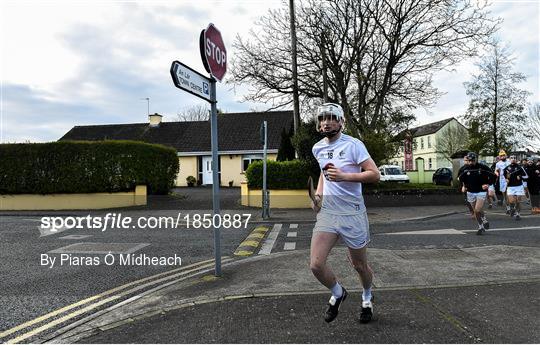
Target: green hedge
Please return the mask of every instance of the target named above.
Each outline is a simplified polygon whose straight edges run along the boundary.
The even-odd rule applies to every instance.
[[[309,163],[298,160],[291,161],[283,161],[279,162],[275,161],[267,161],[267,189],[307,189],[307,183],[309,175]],[[262,189],[263,163],[262,161],[258,161],[249,165],[249,166],[246,172],[246,176],[249,188]],[[314,182],[314,183],[318,183],[318,175]]]
[[[0,194],[27,194],[114,192],[133,190],[136,185],[147,185],[149,194],[166,194],[173,186],[178,170],[178,159],[175,150],[164,146],[131,141],[60,141],[60,142],[25,144],[0,144]]]
[[[267,184],[268,189],[307,189],[307,181],[310,174],[310,169],[311,163],[300,160],[278,162],[274,161],[268,161],[267,170],[268,179]],[[373,184],[363,184],[363,194],[368,195],[437,195],[450,195],[459,194],[458,190],[452,187],[438,186],[431,184],[398,183],[388,182],[380,182]],[[246,172],[246,176],[249,188],[262,189],[262,181],[263,161],[258,161],[250,164]],[[314,179],[314,184],[318,183],[319,171],[316,176],[312,176]]]

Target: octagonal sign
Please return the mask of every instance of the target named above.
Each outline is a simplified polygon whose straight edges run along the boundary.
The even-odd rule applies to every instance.
[[[220,32],[211,22],[207,28],[201,32],[200,39],[200,51],[202,60],[206,70],[217,80],[221,81],[226,72],[227,66],[227,52]]]

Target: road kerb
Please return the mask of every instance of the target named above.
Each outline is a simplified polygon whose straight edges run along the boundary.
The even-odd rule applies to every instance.
[[[59,324],[64,320],[68,320],[104,305],[112,301],[117,300],[127,295],[131,292],[140,290],[146,287],[192,273],[197,272],[206,268],[211,268],[213,264],[212,260],[206,260],[179,268],[157,274],[125,284],[114,288],[59,309],[4,331],[0,335],[1,342],[16,343],[41,333]],[[10,335],[20,332],[28,328],[30,328],[22,334],[6,341],[5,339]],[[234,260],[226,256],[222,258],[222,262],[228,262]],[[34,328],[29,327],[42,324],[42,326]],[[45,323],[44,322],[52,318],[55,320]],[[92,304],[88,305],[91,301]]]

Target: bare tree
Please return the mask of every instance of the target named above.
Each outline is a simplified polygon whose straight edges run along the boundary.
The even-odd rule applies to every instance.
[[[432,85],[432,75],[435,71],[447,68],[467,57],[475,55],[477,50],[496,29],[498,21],[490,19],[485,8],[478,7],[468,0],[342,0],[330,1],[307,0],[297,3],[296,21],[298,50],[298,80],[304,117],[325,96],[323,74],[328,76],[328,100],[340,103],[344,108],[349,131],[358,138],[370,133],[385,133],[392,120],[391,115],[396,111],[403,113],[415,107],[432,105],[440,94]],[[292,101],[292,72],[290,62],[290,28],[288,8],[284,7],[270,12],[256,23],[257,30],[252,30],[248,38],[237,37],[233,45],[238,52],[232,60],[231,74],[233,83],[250,83],[252,87],[245,100],[271,103],[276,108],[290,105]],[[406,127],[406,122],[392,125],[398,131]],[[412,117],[405,117],[403,121],[410,121]]]
[[[195,106],[187,107],[178,113],[177,114],[178,121],[184,122],[189,121],[208,121],[210,116],[209,111],[211,110],[207,106],[199,104]]]
[[[441,131],[441,135],[437,137],[437,140],[435,144],[435,152],[441,154],[443,157],[451,162],[452,160],[451,156],[455,153],[461,150],[465,150],[467,147],[468,137],[468,133],[466,129],[460,125],[455,126],[448,126]]]
[[[529,118],[527,122],[529,125],[528,127],[530,130],[531,135],[530,144],[534,146],[540,147],[540,103],[536,103],[529,107]]]
[[[522,129],[527,117],[525,109],[530,92],[518,88],[517,85],[527,79],[523,73],[513,71],[513,59],[508,47],[504,45],[499,40],[494,40],[490,45],[488,51],[477,64],[480,71],[478,75],[473,75],[472,81],[464,83],[467,94],[471,97],[467,112],[463,117],[470,128],[473,121],[478,125],[478,133],[485,136],[488,144],[483,151],[488,154],[497,155],[500,148],[509,148],[524,145],[528,134]]]

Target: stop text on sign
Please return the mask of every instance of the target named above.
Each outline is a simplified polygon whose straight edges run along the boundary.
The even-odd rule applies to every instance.
[[[221,50],[214,42],[212,42],[210,38],[206,38],[206,52],[207,56],[215,60],[219,65],[224,66],[226,65],[226,52]]]

